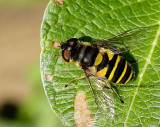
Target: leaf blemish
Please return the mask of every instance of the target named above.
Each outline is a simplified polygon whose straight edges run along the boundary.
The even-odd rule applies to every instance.
[[[56,41],[53,41],[52,43],[52,47],[55,49],[59,48],[60,47],[60,43]]]
[[[45,74],[45,80],[51,82],[53,78],[53,75],[49,74]]]
[[[64,0],[55,0],[56,3],[60,5],[63,5],[64,4]]]
[[[74,118],[76,125],[76,127],[92,127],[93,125],[93,121],[91,115],[92,111],[88,108],[88,106],[86,98],[86,93],[84,92],[78,92],[76,95],[74,102]]]

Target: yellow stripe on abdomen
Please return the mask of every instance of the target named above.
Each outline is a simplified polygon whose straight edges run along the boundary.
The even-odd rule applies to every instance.
[[[133,70],[132,69],[129,77],[125,83],[125,84],[129,82],[133,74]]]
[[[108,69],[107,68],[106,66],[105,68],[104,68],[96,73],[96,74],[99,78],[103,78],[106,74]]]
[[[110,62],[110,59],[111,61],[114,55],[114,53],[113,53],[109,50],[107,48],[106,52],[108,56]]]
[[[103,58],[102,54],[100,52],[97,56],[94,64],[95,66],[100,64],[102,62]]]
[[[116,83],[119,83],[121,81],[125,74],[127,69],[127,65],[128,65],[127,61],[126,61],[124,69],[120,77],[119,78]]]
[[[121,58],[122,57],[118,55],[117,60],[116,58],[116,62],[108,78],[109,81],[111,81],[113,77],[119,62],[120,62]]]

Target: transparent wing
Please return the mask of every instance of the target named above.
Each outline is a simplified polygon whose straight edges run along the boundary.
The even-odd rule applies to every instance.
[[[114,117],[114,112],[115,114],[114,108],[114,104],[113,91],[110,89],[104,88],[103,86],[105,85],[103,84],[107,85],[102,81],[98,81],[96,77],[91,77],[93,78],[88,78],[90,86],[91,89],[95,100],[95,104],[96,103],[99,110],[104,117],[109,119],[113,119]]]
[[[96,42],[94,44],[100,47],[103,47],[109,49],[115,53],[116,54],[122,53],[134,48],[135,48],[144,41],[147,37],[150,30],[150,28],[146,27],[136,27],[138,28],[131,29],[119,34],[112,37],[110,37],[106,39]]]

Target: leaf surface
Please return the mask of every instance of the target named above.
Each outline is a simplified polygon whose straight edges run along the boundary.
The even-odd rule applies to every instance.
[[[50,104],[54,112],[56,112],[63,122],[65,126],[78,126],[74,118],[75,109],[74,106],[74,102],[77,92],[84,92],[86,93],[88,108],[92,113],[90,118],[92,119],[92,125],[99,127],[108,126],[155,126],[159,126],[160,112],[160,61],[160,10],[160,0],[141,0],[137,1],[115,0],[111,1],[107,0],[65,0],[63,5],[59,5],[54,1],[50,1],[45,11],[41,29],[41,72],[43,85]],[[55,41],[64,42],[67,40],[74,37],[79,38],[86,36],[91,38],[94,40],[100,40],[120,33],[136,27],[150,27],[150,32],[146,39],[130,50],[130,54],[134,59],[138,60],[137,67],[133,65],[137,74],[136,79],[130,83],[123,86],[117,85],[118,92],[123,99],[125,103],[124,105],[121,104],[115,95],[113,95],[114,101],[114,116],[112,119],[108,120],[98,111],[97,106],[94,101],[94,98],[90,90],[90,87],[85,79],[80,80],[73,83],[65,89],[63,86],[75,78],[83,76],[81,69],[72,64],[67,64],[60,58],[54,57],[54,55],[60,55],[61,53],[60,49],[52,49],[52,42]]]

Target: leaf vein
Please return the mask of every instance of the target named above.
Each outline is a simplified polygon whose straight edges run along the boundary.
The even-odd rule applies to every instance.
[[[146,62],[143,69],[142,70],[139,76],[138,86],[141,84],[142,80],[144,74],[146,69],[147,69],[148,64],[150,64],[152,55],[155,47],[158,42],[158,38],[160,35],[160,23],[159,21],[159,26],[155,37],[152,43],[152,44],[148,57],[146,58]],[[133,104],[135,100],[135,98],[138,92],[139,88],[140,87],[137,87],[134,93],[132,101],[130,105],[129,110],[127,114],[126,118],[124,122],[124,127],[128,126],[126,125],[129,118],[130,113],[132,109]]]

